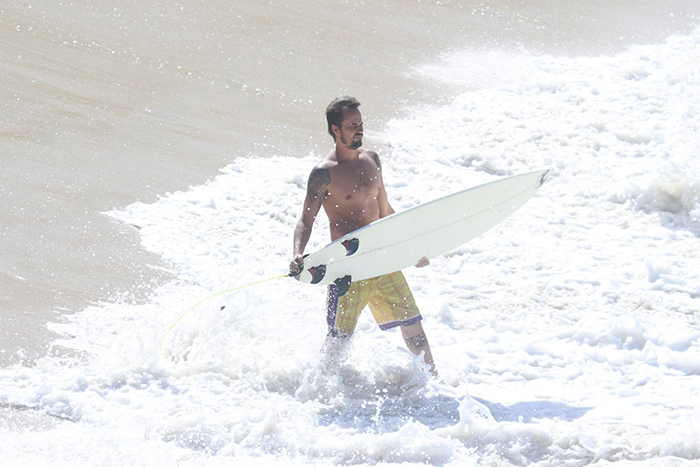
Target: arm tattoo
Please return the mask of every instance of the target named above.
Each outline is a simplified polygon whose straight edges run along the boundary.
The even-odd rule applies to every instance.
[[[325,168],[320,168],[318,169],[314,169],[310,175],[307,188],[307,193],[311,199],[315,201],[319,196],[325,187],[329,185],[331,181],[330,171]]]
[[[418,349],[422,348],[426,346],[428,342],[425,333],[421,333],[414,336],[408,337],[405,340],[410,348]]]

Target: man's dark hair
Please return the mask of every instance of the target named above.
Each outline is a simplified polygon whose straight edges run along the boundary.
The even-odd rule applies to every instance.
[[[340,129],[344,117],[343,112],[345,107],[355,109],[360,106],[360,102],[353,97],[345,96],[333,100],[326,108],[326,117],[328,124],[328,132],[335,140],[335,136],[332,130],[332,125],[337,125]]]

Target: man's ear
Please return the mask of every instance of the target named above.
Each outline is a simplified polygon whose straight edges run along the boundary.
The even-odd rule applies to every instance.
[[[336,137],[340,135],[340,130],[338,126],[336,125],[331,125],[331,129],[334,134]]]

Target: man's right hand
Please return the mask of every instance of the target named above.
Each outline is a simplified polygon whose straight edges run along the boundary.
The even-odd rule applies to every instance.
[[[292,261],[290,264],[289,268],[289,272],[291,276],[295,276],[299,275],[302,271],[304,266],[304,260],[303,255],[297,255]]]

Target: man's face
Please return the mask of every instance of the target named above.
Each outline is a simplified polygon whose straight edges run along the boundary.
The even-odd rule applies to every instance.
[[[363,128],[362,117],[360,111],[354,108],[345,108],[343,111],[344,118],[339,129],[339,134],[340,142],[348,148],[351,149],[357,149],[362,146]]]

